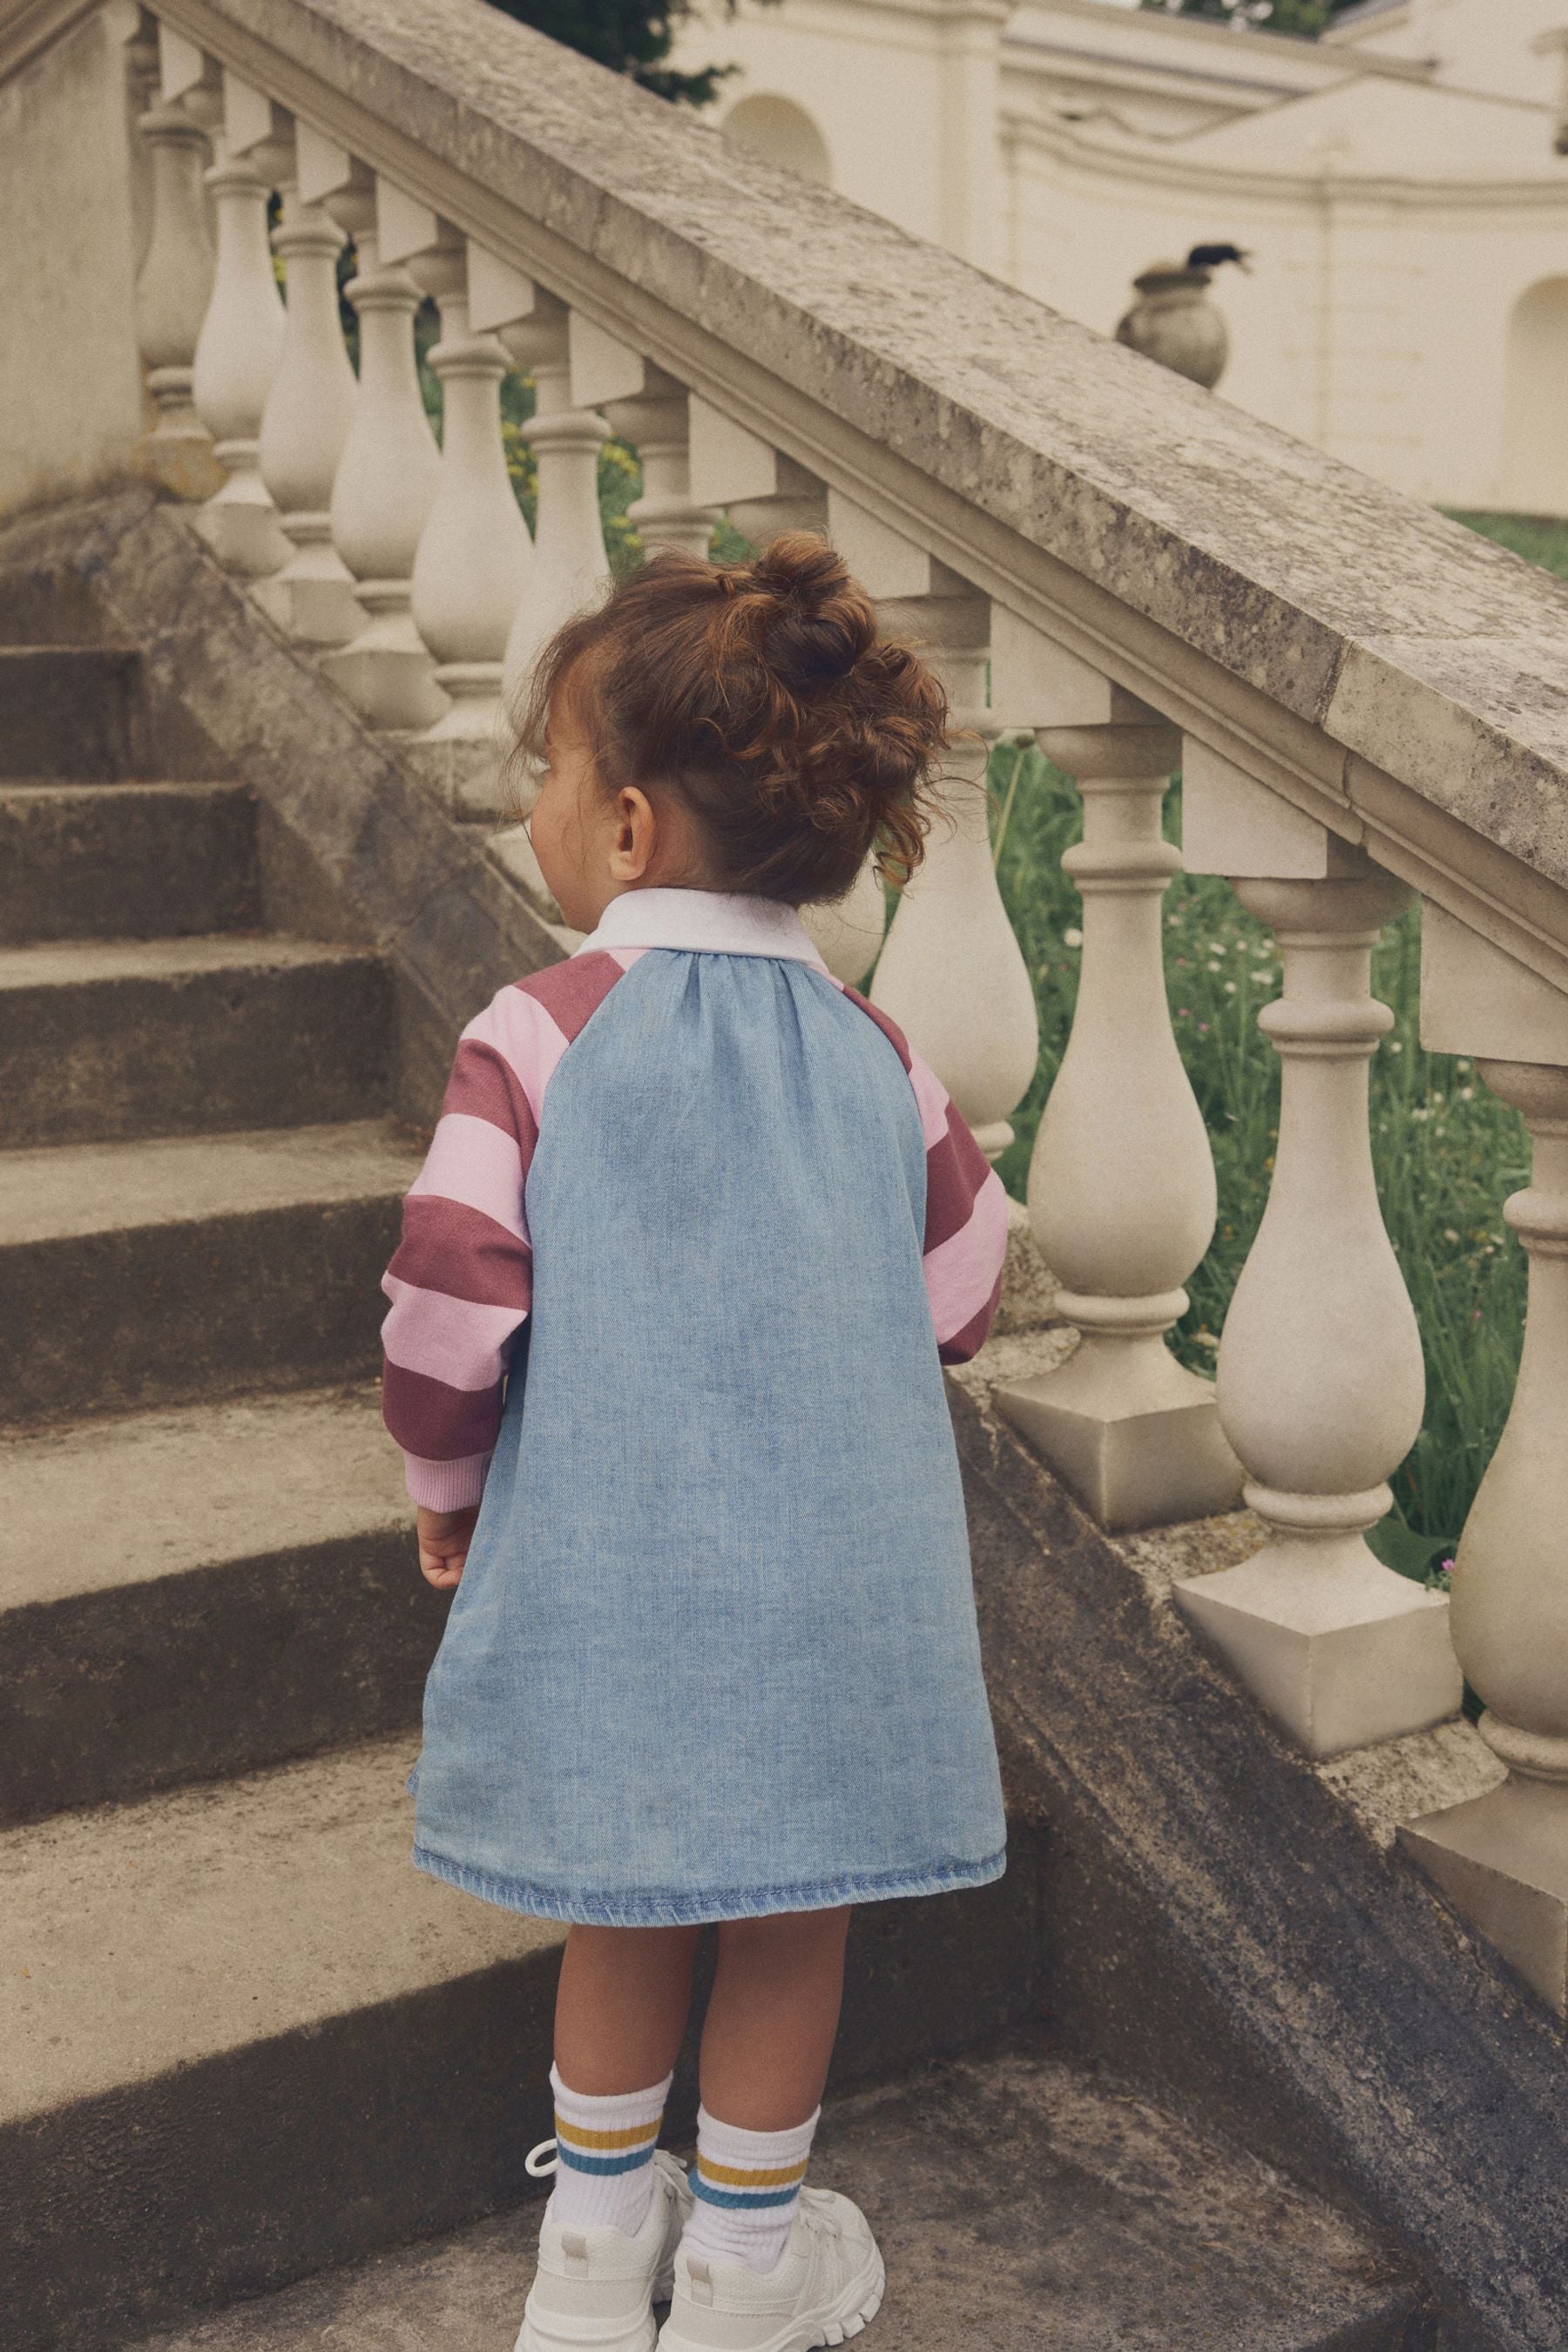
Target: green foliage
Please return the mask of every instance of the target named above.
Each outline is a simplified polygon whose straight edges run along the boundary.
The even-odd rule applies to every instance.
[[[1385,1220],[1421,1328],[1429,1387],[1426,1427],[1393,1483],[1404,1526],[1425,1540],[1389,1563],[1425,1576],[1456,1538],[1509,1410],[1521,1343],[1525,1277],[1524,1255],[1500,1217],[1503,1197],[1527,1181],[1529,1148],[1521,1119],[1479,1084],[1469,1063],[1426,1052],[1418,1041],[1419,911],[1413,907],[1390,927],[1373,961],[1373,991],[1394,1009],[1395,1024],[1372,1065],[1371,1097],[1373,1160]],[[1220,1201],[1215,1244],[1188,1286],[1193,1303],[1173,1338],[1176,1355],[1194,1369],[1211,1373],[1228,1302],[1264,1211],[1279,1130],[1279,1059],[1256,1026],[1259,1008],[1278,992],[1281,971],[1273,940],[1219,877],[1178,875],[1165,901],[1167,984],[1174,1032],[1213,1144]],[[1002,891],[1035,982],[1043,1035],[1040,1066],[999,1170],[1010,1191],[1023,1198],[1032,1139],[1070,1033],[1080,956],[1081,906],[1058,861],[1081,831],[1077,793],[1034,748],[1007,745],[994,753],[991,775]],[[1167,834],[1179,838],[1179,786],[1167,801]]]
[[[663,98],[698,107],[711,103],[721,81],[736,69],[731,66],[710,66],[694,72],[678,71],[666,64],[677,32],[692,12],[688,0],[492,0],[503,13],[635,81]]]
[[[1568,521],[1551,518],[1474,510],[1445,509],[1451,518],[1561,578],[1568,579]]]

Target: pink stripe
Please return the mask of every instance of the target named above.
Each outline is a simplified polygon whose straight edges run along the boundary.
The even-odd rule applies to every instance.
[[[949,1096],[922,1058],[911,1050],[909,1073],[921,1120],[922,1135],[928,1152],[945,1140],[948,1134]]]
[[[949,1339],[939,1343],[939,1360],[945,1365],[956,1365],[973,1360],[988,1338],[1000,1302],[1003,1276],[999,1274],[991,1292],[982,1307],[964,1327]]]
[[[522,1319],[516,1307],[489,1306],[455,1298],[405,1282],[388,1272],[381,1286],[393,1304],[381,1329],[383,1345],[388,1362],[458,1390],[475,1391],[489,1388],[500,1376],[505,1364],[504,1348]]]
[[[463,1032],[462,1043],[488,1045],[501,1057],[521,1087],[537,1129],[545,1089],[570,1040],[537,997],[520,987],[505,988]]]
[[[984,1305],[996,1281],[1005,1255],[1007,1234],[1006,1194],[993,1170],[976,1199],[970,1219],[960,1230],[925,1256],[924,1271],[938,1340],[944,1342],[961,1331]]]
[[[476,1210],[524,1242],[528,1239],[522,1196],[522,1173],[517,1140],[484,1118],[450,1111],[439,1119],[423,1168],[408,1197],[437,1194]]]

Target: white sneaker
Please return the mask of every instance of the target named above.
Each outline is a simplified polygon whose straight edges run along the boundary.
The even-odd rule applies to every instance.
[[[529,2294],[514,2352],[653,2352],[658,2338],[651,2306],[671,2294],[673,2257],[694,2199],[681,2167],[667,2151],[655,2150],[653,2191],[643,2226],[635,2237],[607,2224],[572,2231],[542,2219],[536,2277]]]
[[[804,2189],[789,2244],[773,2271],[760,2274],[740,2262],[715,2263],[680,2245],[675,2257],[672,2309],[658,2339],[658,2352],[812,2352],[812,2347],[840,2345],[875,2316],[883,2298],[884,2263],[866,2219],[852,2201],[834,2192]]]

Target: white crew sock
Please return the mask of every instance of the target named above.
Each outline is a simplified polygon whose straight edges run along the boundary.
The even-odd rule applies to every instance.
[[[820,2108],[798,2127],[769,2134],[727,2125],[700,2108],[697,2157],[691,2178],[696,2201],[682,2239],[687,2250],[721,2262],[741,2261],[758,2273],[774,2269],[789,2242]]]
[[[552,2065],[550,2077],[555,2103],[557,2168],[547,2213],[554,2224],[577,2230],[609,2224],[634,2237],[647,2217],[654,2183],[653,2158],[672,2075],[644,2091],[607,2096],[584,2095],[571,2090]]]

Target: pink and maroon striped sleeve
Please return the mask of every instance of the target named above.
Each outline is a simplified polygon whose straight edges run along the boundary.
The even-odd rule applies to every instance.
[[[634,958],[594,951],[505,988],[463,1032],[428,1156],[404,1204],[401,1242],[381,1285],[392,1306],[383,1323],[383,1412],[387,1428],[405,1454],[407,1488],[415,1502],[438,1510],[457,1509],[479,1501],[500,1427],[508,1363],[532,1298],[532,1256],[524,1193],[549,1082],[566,1050]]]
[[[853,988],[843,992],[862,1008],[895,1045],[911,1082],[926,1145],[926,1217],[923,1242],[923,1269],[942,1362],[955,1365],[971,1360],[985,1341],[999,1304],[1008,1232],[1006,1196],[1003,1187],[941,1083],[892,1021]]]

